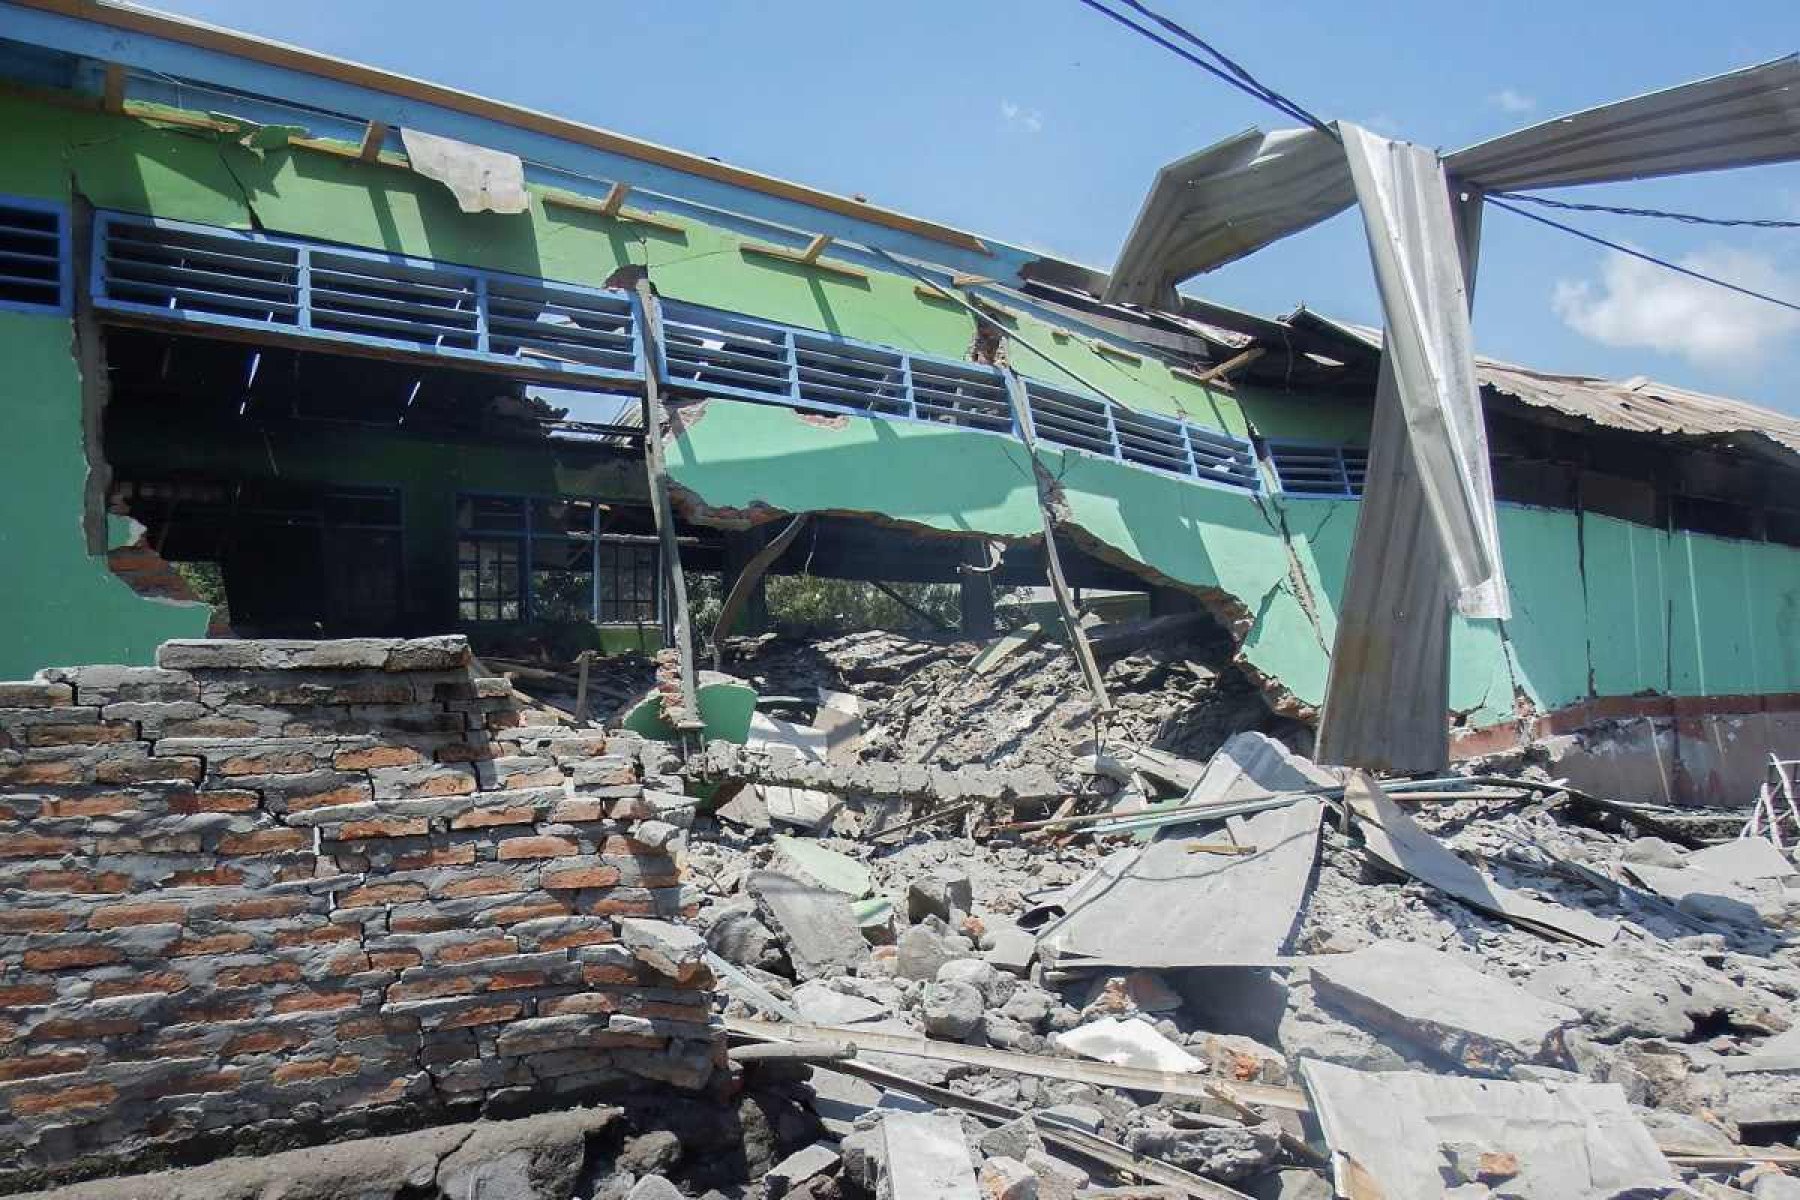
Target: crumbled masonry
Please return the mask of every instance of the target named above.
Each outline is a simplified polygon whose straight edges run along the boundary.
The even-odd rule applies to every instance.
[[[771,695],[834,697],[818,727],[794,700],[747,745],[658,742],[575,723],[472,662],[461,639],[169,643],[157,668],[79,667],[0,687],[0,782],[7,816],[4,1104],[13,1190],[67,1176],[238,1154],[161,1175],[68,1186],[56,1200],[248,1196],[337,1197],[351,1179],[377,1200],[1099,1200],[1327,1196],[1373,1185],[1386,1197],[1635,1195],[1780,1196],[1799,1170],[1800,875],[1789,846],[1730,840],[1743,817],[1581,805],[1540,772],[1421,784],[1338,775],[1312,765],[1282,718],[1234,706],[1235,680],[1200,666],[1200,647],[1153,644],[1108,666],[1119,717],[1095,745],[1093,723],[1021,718],[1079,688],[1064,650],[1016,651],[1009,675],[977,674],[973,645],[870,634],[828,641],[736,643],[726,662]],[[593,691],[632,709],[649,681],[598,662]],[[750,801],[784,788],[831,797],[806,823]],[[1510,897],[1508,911],[1469,892],[1471,877]]]

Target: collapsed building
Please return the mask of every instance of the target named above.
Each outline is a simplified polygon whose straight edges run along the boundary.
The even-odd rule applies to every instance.
[[[1735,400],[1473,359],[1474,437],[1504,594],[1452,618],[1434,567],[1427,605],[1350,605],[1354,547],[1403,556],[1363,508],[1406,472],[1376,445],[1392,383],[1381,334],[1306,310],[1267,319],[1176,293],[1173,284],[1355,199],[1337,145],[1248,135],[1164,171],[1112,277],[993,239],[448,88],[119,4],[0,0],[0,339],[16,502],[0,507],[9,582],[0,606],[3,933],[0,1187],[595,1100],[628,1104],[535,1128],[523,1170],[549,1195],[669,1200],[680,1130],[694,1148],[690,1191],[749,1174],[765,1192],[956,1200],[980,1185],[998,1200],[1072,1200],[1090,1181],[1051,1152],[1186,1195],[1315,1194],[1321,1124],[1345,1195],[1365,1168],[1436,1187],[1436,1163],[1360,1160],[1383,1142],[1356,1114],[1390,1104],[1419,1136],[1481,1088],[1543,1124],[1545,1163],[1595,1137],[1612,1154],[1579,1187],[1673,1186],[1671,1170],[1753,1166],[1763,1196],[1792,1130],[1793,862],[1730,860],[1671,805],[1748,804],[1796,730],[1800,422]],[[1524,755],[1537,775],[1392,782],[1322,768],[1262,735],[1305,749],[1351,658],[1416,678],[1428,742],[1364,767]],[[764,580],[788,574],[960,588],[961,636],[785,647],[724,638],[765,628]],[[473,1196],[517,1147],[495,1132],[320,1161],[379,1196]],[[1457,1187],[1574,1195],[1575,1178],[1438,1130]],[[1674,115],[1723,106],[1746,124],[1796,85],[1788,60],[1685,91]],[[1183,197],[1255,214],[1285,170],[1312,174],[1311,206],[1273,223],[1196,228]],[[482,667],[512,654],[580,669],[579,698],[564,707]],[[996,590],[1048,583],[1061,616],[997,637]],[[1009,730],[948,749],[952,690],[980,696]],[[753,1082],[760,1107],[725,1133],[657,1089],[717,1100]],[[1141,622],[1094,627],[1071,617],[1076,592],[1141,595]],[[1508,142],[1445,160],[1508,187],[1531,171]],[[715,572],[729,594],[716,630],[693,629],[683,577]],[[870,1112],[924,1103],[1002,1126],[984,1135],[937,1114],[873,1124]],[[302,1167],[278,1154],[231,1184],[252,1189]],[[702,642],[765,693],[696,668]],[[1164,913],[1166,936],[1120,937],[1138,911]],[[602,731],[612,693],[642,701]],[[1114,737],[1075,747],[1111,709]]]

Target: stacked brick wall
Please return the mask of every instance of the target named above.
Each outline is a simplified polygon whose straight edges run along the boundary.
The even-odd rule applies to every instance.
[[[455,1115],[493,1099],[558,1102],[645,1085],[701,1088],[722,1056],[707,973],[671,852],[687,813],[676,782],[644,771],[655,745],[600,731],[533,723],[504,680],[473,677],[462,638],[320,642],[198,641],[163,645],[156,668],[78,667],[0,686],[0,1177],[63,1168],[80,1159],[154,1157],[164,1148],[307,1123],[349,1128],[394,1106]]]

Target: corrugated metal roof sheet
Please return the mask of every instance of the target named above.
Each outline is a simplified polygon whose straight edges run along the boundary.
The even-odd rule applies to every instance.
[[[1800,419],[1739,400],[1696,392],[1640,376],[1620,381],[1540,370],[1477,355],[1477,379],[1484,387],[1521,402],[1618,430],[1680,436],[1760,436],[1791,453],[1800,455]],[[1303,308],[1289,320],[1320,330],[1333,330],[1350,341],[1380,349],[1383,339],[1380,329],[1334,320]]]
[[[1791,57],[1559,117],[1447,155],[1443,163],[1451,177],[1482,191],[1533,189],[1724,169],[1800,158],[1800,57]],[[1337,142],[1313,128],[1263,132],[1252,128],[1160,170],[1121,252],[1105,296],[1106,300],[1172,308],[1176,283],[1238,259],[1334,215],[1354,202],[1347,165]]]
[[[1793,159],[1800,150],[1800,56],[1788,56],[1764,64],[1567,115],[1490,140],[1447,156],[1444,163],[1450,173],[1485,191],[1589,184],[1738,167]]]

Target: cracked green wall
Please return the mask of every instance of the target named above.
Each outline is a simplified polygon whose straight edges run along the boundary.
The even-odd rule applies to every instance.
[[[1451,704],[1472,727],[1501,723],[1515,716],[1515,695],[1546,712],[1595,695],[1627,695],[1650,689],[1686,695],[1800,691],[1800,551],[1784,546],[1657,531],[1602,517],[1502,504],[1499,521],[1516,613],[1508,623],[1453,620]],[[1245,660],[1307,705],[1319,704],[1358,507],[1355,502],[1249,496],[1074,453],[1043,450],[1073,524],[1109,551],[1176,583],[1226,592],[1253,618],[1242,647]],[[1029,539],[1040,529],[1024,447],[1004,437],[850,417],[830,427],[779,409],[715,400],[670,443],[670,476],[710,507],[866,513],[936,530]]]

